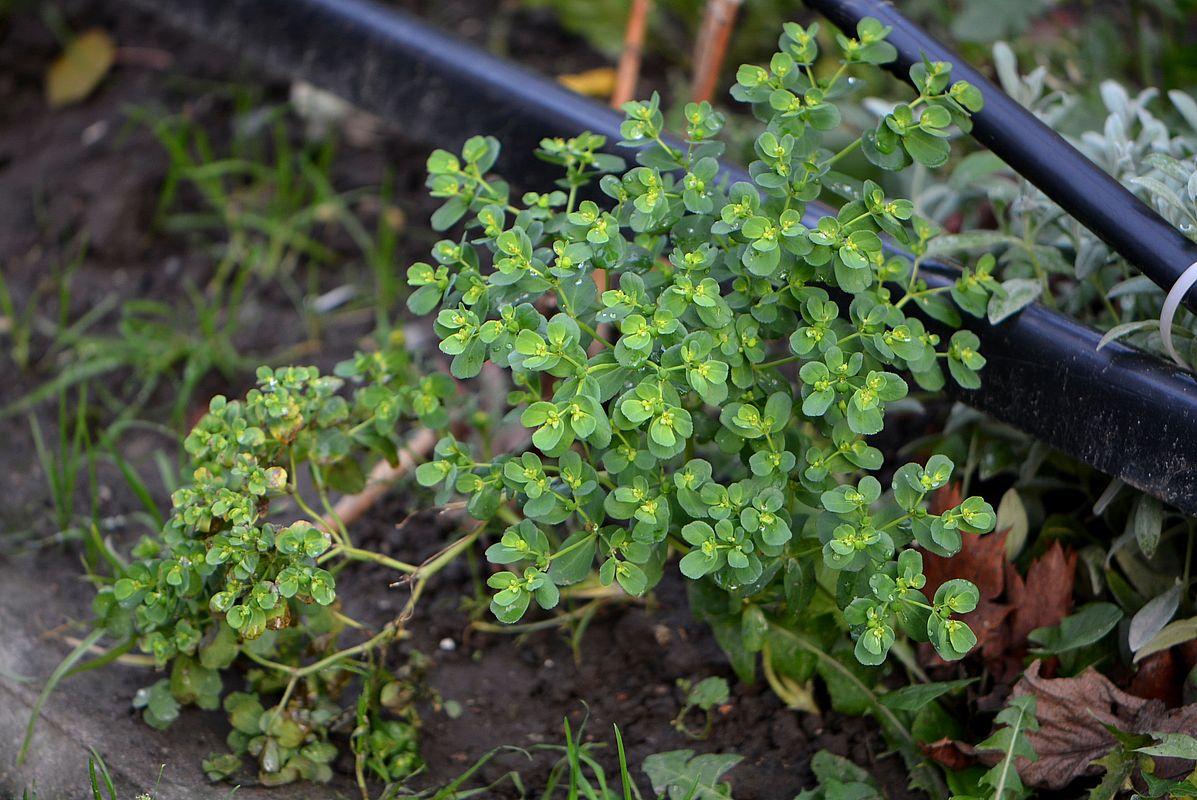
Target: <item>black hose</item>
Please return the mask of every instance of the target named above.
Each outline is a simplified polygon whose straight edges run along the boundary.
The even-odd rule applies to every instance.
[[[885,67],[902,79],[910,82],[909,69],[925,55],[929,60],[951,62],[953,79],[964,79],[981,90],[985,107],[973,115],[973,136],[1167,292],[1188,266],[1197,260],[1197,246],[1117,181],[966,62],[901,14],[892,3],[882,0],[803,0],[810,8],[815,9],[844,31],[855,32],[858,21],[872,16],[893,29],[887,40],[898,50],[898,59]],[[1184,297],[1185,306],[1197,314],[1197,287]]]

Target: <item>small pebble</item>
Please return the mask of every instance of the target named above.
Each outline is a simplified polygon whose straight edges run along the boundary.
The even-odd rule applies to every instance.
[[[446,652],[452,652],[456,650],[457,645],[455,641],[451,638],[446,637],[439,642],[439,650]]]

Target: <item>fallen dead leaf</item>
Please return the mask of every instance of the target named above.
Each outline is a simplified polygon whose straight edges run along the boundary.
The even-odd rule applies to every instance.
[[[929,597],[944,583],[954,578],[966,578],[976,585],[983,600],[995,601],[1000,597],[1006,584],[1005,573],[1006,564],[1005,547],[1007,530],[983,535],[964,535],[960,552],[949,559],[924,552],[924,574],[927,580],[925,590]]]
[[[1019,763],[1019,774],[1025,784],[1039,788],[1062,789],[1077,778],[1099,775],[1104,768],[1091,763],[1110,752],[1117,742],[1104,726],[1109,724],[1129,733],[1191,733],[1197,729],[1197,704],[1169,710],[1161,701],[1141,698],[1120,690],[1104,676],[1091,668],[1077,677],[1052,679],[1040,676],[1041,661],[1034,661],[1013,690],[1014,696],[1035,695],[1039,730],[1027,735],[1039,758],[1035,763]]]
[[[952,770],[960,770],[965,769],[977,763],[977,754],[972,745],[945,737],[937,741],[929,743],[920,743],[919,748],[928,758]]]
[[[1006,566],[1006,588],[1007,600],[1014,608],[1011,624],[1011,639],[1014,644],[1024,643],[1029,633],[1036,628],[1056,626],[1072,609],[1077,557],[1075,551],[1065,551],[1057,540],[1042,557],[1031,564],[1024,581],[1012,566]]]
[[[1183,684],[1186,672],[1182,671],[1181,659],[1171,649],[1152,654],[1141,661],[1128,689],[1131,694],[1143,698],[1159,700],[1170,706],[1179,705],[1182,701]]]
[[[610,67],[601,67],[578,73],[564,74],[558,76],[558,81],[565,86],[573,91],[586,96],[603,99],[612,96],[616,83],[616,71]]]
[[[72,39],[62,54],[47,69],[45,87],[47,102],[53,108],[79,102],[88,97],[108,72],[115,60],[116,48],[110,35],[102,29],[91,29]]]
[[[1057,542],[1031,565],[1024,579],[1007,559],[1008,529],[980,536],[965,535],[960,553],[948,559],[924,552],[925,591],[930,597],[946,580],[965,578],[977,586],[980,596],[978,607],[965,618],[978,639],[977,652],[998,680],[1012,680],[1021,670],[1023,657],[1027,651],[1027,636],[1034,628],[1056,626],[1072,609],[1076,553],[1066,550]],[[942,488],[932,499],[932,510],[942,510],[959,504],[962,495],[955,485]],[[946,666],[928,645],[919,648],[927,665]]]

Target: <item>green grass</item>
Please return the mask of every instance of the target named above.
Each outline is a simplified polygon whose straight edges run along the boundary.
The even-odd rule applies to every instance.
[[[28,301],[18,306],[11,283],[0,277],[0,334],[7,337],[9,354],[19,370],[53,369],[53,377],[0,411],[0,418],[26,412],[82,384],[92,387],[92,399],[118,422],[137,418],[154,398],[169,397],[171,424],[181,431],[203,380],[214,373],[231,382],[263,363],[293,360],[321,339],[330,304],[319,302],[323,270],[338,264],[348,264],[347,281],[359,274],[373,291],[347,290],[346,297],[360,297],[348,310],[374,314],[377,339],[386,340],[401,288],[395,260],[400,231],[392,216],[390,180],[377,187],[338,192],[331,176],[337,148],[332,140],[297,147],[290,139],[286,106],[263,106],[255,91],[239,87],[227,91],[235,108],[232,140],[218,147],[202,126],[185,114],[159,114],[140,107],[129,111],[130,124],[148,127],[169,158],[158,201],[156,226],[166,234],[185,237],[193,248],[211,257],[212,265],[206,276],[183,276],[178,294],[166,300],[104,296],[77,320],[69,320],[73,277],[87,253],[83,243],[71,260],[35,287]],[[304,341],[261,341],[245,349],[246,322],[258,296],[266,286],[281,287],[293,307],[283,313],[300,321],[293,329]],[[367,202],[380,209],[371,228],[357,215],[357,205]],[[57,293],[56,319],[44,319],[37,311]],[[337,237],[352,243],[350,253],[337,252],[330,243]]]

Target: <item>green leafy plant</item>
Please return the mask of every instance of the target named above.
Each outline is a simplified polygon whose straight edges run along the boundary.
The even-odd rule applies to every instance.
[[[686,694],[684,703],[677,716],[672,723],[675,728],[688,736],[698,739],[705,739],[710,733],[713,723],[712,711],[715,707],[729,701],[730,693],[726,679],[714,676],[702,680],[695,684],[685,679],[678,679],[678,685]],[[686,718],[693,709],[703,712],[703,727],[698,731],[692,730],[686,723]]]
[[[979,751],[997,751],[1002,759],[980,778],[980,784],[989,789],[994,800],[1014,800],[1029,796],[1029,792],[1020,779],[1016,762],[1021,758],[1033,762],[1038,758],[1026,734],[1038,730],[1036,715],[1036,699],[1032,693],[1010,699],[1008,705],[996,717],[995,724],[1001,726],[994,734],[977,745]]]
[[[863,769],[847,759],[833,754],[827,751],[818,751],[811,760],[810,768],[818,782],[818,787],[801,792],[794,800],[875,800],[879,800],[884,797],[873,778]]]
[[[322,376],[312,368],[261,369],[259,386],[240,402],[217,397],[184,442],[193,464],[192,482],[174,492],[172,513],[159,537],[145,537],[134,550],[135,560],[98,593],[94,605],[102,633],[135,642],[161,666],[170,666],[170,676],[140,691],[134,701],[149,725],[166,728],[185,704],[227,711],[233,727],[228,743],[234,755],[250,755],[259,763],[259,781],[272,785],[297,779],[328,780],[335,751],[328,734],[342,710],[328,699],[350,673],[363,669],[359,657],[373,659],[399,632],[395,621],[354,646],[336,650],[346,626],[363,627],[337,610],[335,571],[350,561],[370,561],[422,580],[439,570],[435,563],[420,568],[353,546],[329,499],[330,491],[359,492],[366,481],[356,457],[365,451],[396,462],[403,443],[395,427],[402,414],[414,416],[431,425],[443,425],[447,415],[440,401],[452,390],[445,375],[413,380],[403,350],[361,356],[340,366],[342,377]],[[394,781],[419,768],[419,758],[412,758],[411,718],[382,713],[392,704],[386,687],[365,690],[357,713],[363,770]],[[225,695],[221,672],[242,655],[259,665],[249,675],[251,692]],[[235,772],[241,761],[215,754],[204,763],[209,776],[218,780]],[[305,498],[297,476],[303,466],[325,513],[318,513]],[[287,526],[266,520],[280,502],[299,518]],[[349,401],[336,392],[348,378],[363,384]],[[273,707],[263,703],[262,696],[282,693]]]
[[[1106,729],[1118,743],[1110,753],[1094,762],[1106,769],[1103,779],[1090,793],[1091,800],[1111,800],[1126,791],[1133,791],[1136,798],[1174,798],[1197,797],[1197,780],[1193,774],[1170,777],[1157,775],[1157,758],[1176,759],[1191,762],[1197,761],[1197,739],[1183,733],[1134,734],[1123,731],[1112,725],[1105,725]],[[1143,788],[1137,790],[1136,783]]]
[[[491,562],[508,568],[491,575],[492,611],[502,622],[517,622],[533,605],[552,610],[564,589],[597,571],[600,582],[640,596],[659,582],[670,549],[682,554],[678,567],[688,579],[712,583],[743,602],[746,621],[799,604],[780,590],[783,575],[815,566],[835,580],[861,663],[881,664],[901,629],[955,660],[976,641],[959,616],[975,608],[978,592],[964,580],[946,583],[930,601],[923,594],[921,547],[944,556],[959,550],[962,536],[991,530],[995,512],[978,497],[936,516],[924,505],[927,494],[947,484],[953,464],[942,456],[898,469],[889,493],[872,474],[884,460],[867,439],[883,430],[886,406],[907,396],[906,371],[925,390],[942,388],[946,370],[961,386],[976,387],[983,360],[974,334],[958,331],[946,342],[905,311],[909,305],[949,325],[961,319],[946,295],[983,299],[1001,287],[967,269],[955,287],[929,288],[918,276],[918,262],[885,255],[882,236],[890,236],[915,253],[926,253],[934,232],[905,199],[887,197],[875,182],[854,183],[833,171],[838,160],[858,147],[882,169],[942,165],[949,158],[948,136],[982,101],[975,87],[951,80],[948,64],[923,62],[911,69],[920,92],[837,153],[822,148],[823,134],[841,124],[836,102],[849,92],[848,70],[893,59],[885,27],[869,18],[852,37],[837,34],[840,68],[828,78],[816,78],[817,29],[788,24],[769,67],[742,66],[733,93],[767,123],[749,171],[754,181],[726,187],[719,177],[721,115],[705,104],[687,107],[684,144],[667,142],[658,100],[628,103],[621,132],[640,164],[617,176],[624,162],[601,152],[602,136],[543,141],[540,156],[565,168],[558,191],[524,194],[518,208],[507,184],[486,176],[498,157],[497,141],[475,136],[458,155],[438,150],[428,159],[432,194],[447,201],[432,219],[437,230],[465,221],[465,235],[437,243],[430,263],[410,267],[411,309],[437,313],[435,326],[456,378],[473,378],[488,360],[511,374],[510,409],[531,432],[532,450],[486,458],[471,442],[447,436],[417,475],[420,483],[466,494],[473,515],[488,518],[505,500],[517,503],[523,514],[486,553]],[[813,222],[804,212],[834,184],[847,195],[838,213]],[[609,204],[581,198],[581,187],[596,178]]]
[[[835,649],[816,663],[836,696],[857,694],[862,680],[840,660],[842,640],[813,641],[790,631],[826,618],[852,636],[853,667],[882,664],[901,633],[932,644],[945,659],[960,659],[977,640],[960,616],[975,608],[979,593],[968,581],[949,581],[927,599],[920,549],[950,557],[968,536],[993,529],[995,511],[977,496],[933,514],[926,499],[949,482],[954,465],[943,455],[897,468],[888,492],[874,476],[885,460],[869,439],[883,430],[887,406],[908,395],[907,374],[924,390],[939,390],[948,378],[975,388],[983,362],[975,335],[963,330],[942,338],[910,310],[952,327],[1001,287],[966,269],[954,287],[928,287],[918,268],[936,233],[905,200],[835,172],[836,162],[857,149],[884,170],[945,163],[951,134],[982,101],[973,86],[951,81],[949,65],[924,61],[911,70],[920,92],[836,153],[822,147],[823,135],[841,125],[837,102],[851,92],[849,73],[893,58],[883,25],[866,19],[853,36],[838,35],[839,68],[816,79],[817,29],[788,24],[769,67],[742,66],[734,93],[765,121],[747,182],[727,187],[719,168],[721,115],[705,104],[688,107],[684,144],[667,141],[658,99],[628,104],[622,133],[640,165],[628,170],[595,134],[542,142],[541,157],[565,169],[557,190],[513,198],[509,185],[488,175],[499,154],[496,140],[475,136],[458,156],[438,149],[429,159],[429,187],[444,203],[431,222],[440,231],[465,221],[463,236],[436,243],[432,261],[409,268],[411,310],[436,313],[435,326],[454,378],[474,379],[488,362],[510,375],[509,416],[530,432],[531,448],[496,452],[492,427],[476,415],[440,440],[415,477],[445,503],[458,493],[479,524],[423,565],[408,564],[357,546],[332,506],[332,494],[362,491],[368,461],[398,462],[405,418],[442,433],[449,428],[453,379],[437,371],[419,377],[398,337],[339,366],[335,378],[304,367],[259,370],[259,386],[240,401],[217,397],[185,440],[191,479],[172,494],[172,511],[158,535],[141,539],[130,563],[109,552],[116,573],[96,595],[97,632],[119,642],[113,653],[136,645],[170,673],[135,698],[148,724],[163,728],[188,704],[230,714],[232,759],[215,753],[204,765],[212,778],[228,777],[248,755],[264,783],[327,779],[338,719],[351,739],[363,794],[369,774],[392,783],[419,766],[412,744],[415,720],[389,712],[376,678],[365,679],[357,703],[341,710],[330,701],[353,675],[378,676],[427,580],[498,525],[505,529],[489,544],[491,611],[504,623],[517,623],[533,605],[552,610],[584,580],[643,596],[660,581],[673,552],[703,616],[721,599],[739,625],[735,638],[715,627],[736,665],[762,651],[776,668],[782,647]],[[347,631],[365,628],[340,610],[337,574],[355,560],[395,569],[414,587],[406,609],[383,627],[343,646]],[[226,694],[222,672],[240,658],[254,663],[246,693]],[[845,195],[837,214],[813,219],[811,204],[834,191]],[[887,255],[883,236],[916,253],[913,260]],[[792,638],[769,657],[766,643],[777,629]]]

